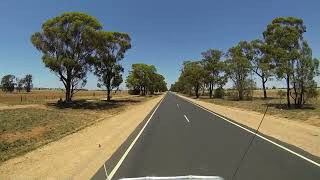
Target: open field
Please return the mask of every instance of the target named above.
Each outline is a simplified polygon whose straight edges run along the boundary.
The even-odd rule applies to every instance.
[[[58,101],[61,97],[63,100],[65,95],[63,90],[34,90],[29,93],[23,92],[20,93],[16,92],[12,93],[5,93],[1,91],[0,92],[0,105],[3,104],[9,105],[24,104],[44,104],[48,102],[51,102]],[[96,91],[92,90],[86,91],[83,90],[78,92],[74,95],[74,99],[97,99],[102,98],[106,96],[106,91]],[[118,91],[116,94],[113,90],[112,95],[114,97],[119,97],[126,96],[128,95],[127,91]]]
[[[54,141],[71,133],[73,133],[85,127],[93,124],[103,119],[121,112],[127,107],[133,105],[138,104],[147,100],[154,98],[158,96],[130,96],[123,94],[123,97],[118,96],[114,101],[108,102],[90,99],[90,101],[82,100],[78,100],[70,107],[66,107],[60,106],[54,103],[48,103],[45,105],[40,105],[33,107],[22,108],[0,109],[0,163],[15,156],[22,154],[36,148],[49,142]],[[84,98],[86,94],[85,94],[79,98]],[[39,95],[39,91],[34,93]]]
[[[257,112],[264,113],[268,104],[269,108],[267,114],[289,119],[289,120],[304,122],[316,126],[320,127],[320,98],[316,99],[312,99],[307,103],[303,109],[286,109],[286,101],[285,97],[281,100],[277,94],[278,90],[272,90],[267,90],[267,94],[269,98],[266,100],[262,99],[263,95],[263,90],[255,90],[253,93],[253,100],[238,101],[225,99],[216,99],[218,98],[211,99],[207,96],[200,96],[199,99],[207,102],[211,102],[216,104],[221,105],[239,108],[246,110],[256,111]]]

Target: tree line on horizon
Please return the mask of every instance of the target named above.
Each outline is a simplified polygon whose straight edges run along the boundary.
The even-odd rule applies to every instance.
[[[1,78],[1,82],[0,86],[2,91],[5,92],[12,92],[16,89],[19,93],[20,92],[24,89],[27,92],[31,92],[31,90],[33,87],[33,78],[31,74],[28,74],[23,77],[24,78],[19,78],[11,74],[7,74],[9,75],[6,75]]]
[[[286,81],[286,91],[287,107],[291,108],[291,100],[294,100],[294,108],[301,108],[309,98],[312,98],[318,95],[317,88],[317,84],[314,78],[319,75],[319,60],[312,57],[312,50],[307,41],[303,38],[303,34],[307,31],[302,19],[291,17],[277,17],[271,22],[263,33],[263,39],[258,39],[250,41],[242,41],[230,48],[225,53],[216,49],[210,49],[202,53],[202,59],[199,61],[184,61],[180,76],[176,82],[172,84],[170,90],[183,93],[194,94],[199,98],[199,90],[208,90],[210,99],[214,96],[220,98],[224,95],[224,85],[230,80],[232,81],[234,90],[236,90],[236,100],[243,100],[255,86],[255,81],[250,76],[252,72],[257,76],[262,85],[262,89],[265,99],[267,98],[266,83],[273,78]],[[215,87],[215,93],[213,93]]]
[[[86,85],[88,72],[92,72],[98,79],[97,87],[101,88],[105,88],[107,92],[107,100],[111,100],[111,91],[118,88],[123,81],[122,74],[125,70],[119,62],[124,59],[125,52],[131,48],[131,38],[127,33],[119,32],[104,31],[100,22],[94,17],[84,13],[76,12],[69,12],[48,20],[42,25],[42,30],[31,35],[31,42],[43,55],[42,60],[46,67],[58,77],[65,87],[65,102],[71,102],[75,93],[80,90]],[[152,94],[158,91],[167,91],[164,77],[157,73],[156,69],[153,65],[139,64],[133,64],[132,69],[127,79],[127,87],[129,87],[132,93],[144,95],[148,93]],[[141,80],[136,78],[143,78]]]

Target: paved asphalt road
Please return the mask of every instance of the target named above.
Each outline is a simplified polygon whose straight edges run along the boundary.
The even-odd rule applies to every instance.
[[[227,180],[231,179],[234,172],[253,134],[240,128],[193,104],[174,94],[169,92],[165,97],[138,139],[115,173],[112,179],[116,179],[128,177],[157,176],[200,175],[206,175],[221,176]],[[287,179],[294,180],[320,180],[320,167],[305,160],[259,137],[256,137],[242,165],[239,170],[235,179],[252,180],[250,179],[281,180]],[[92,179],[105,179],[102,167]],[[110,166],[105,169],[113,169]]]

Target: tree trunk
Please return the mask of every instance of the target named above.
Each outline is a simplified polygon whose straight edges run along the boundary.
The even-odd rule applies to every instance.
[[[288,74],[286,79],[287,85],[287,105],[289,109],[291,107],[290,100],[290,83],[289,76]]]
[[[71,81],[67,80],[69,81],[66,81],[65,90],[66,88],[65,97],[65,101],[67,102],[71,102],[72,98],[71,97]]]
[[[111,89],[109,88],[107,88],[107,101],[110,101],[111,99],[110,95],[111,91]]]
[[[209,94],[211,100],[212,97],[213,85],[210,83],[209,86]]]
[[[204,97],[205,93],[205,87],[203,87],[202,90],[202,94]]]
[[[264,95],[264,99],[268,98],[267,97],[267,94],[265,84],[264,78],[262,78],[262,83]]]
[[[243,90],[241,88],[239,91],[239,100],[243,100]]]
[[[196,98],[199,98],[199,85],[196,85],[195,91],[196,95]]]

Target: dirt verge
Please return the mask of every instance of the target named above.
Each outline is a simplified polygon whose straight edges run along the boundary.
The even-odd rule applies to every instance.
[[[55,179],[90,179],[99,168],[103,164],[105,160],[109,158],[134,130],[160,100],[163,96],[163,95],[156,98],[134,106],[130,106],[120,114],[107,118],[91,126],[73,134],[65,137],[57,141],[30,152],[22,156],[4,162],[0,167],[0,179]]]
[[[268,115],[267,114],[260,129],[260,132],[268,136],[272,137],[281,141],[295,146],[302,149],[307,152],[315,156],[320,157],[320,128],[303,122],[291,121],[285,118],[276,117]],[[262,113],[255,112],[237,108],[224,106],[198,100],[179,95],[181,97],[187,99],[208,109],[219,114],[251,128],[256,129],[263,115]]]

